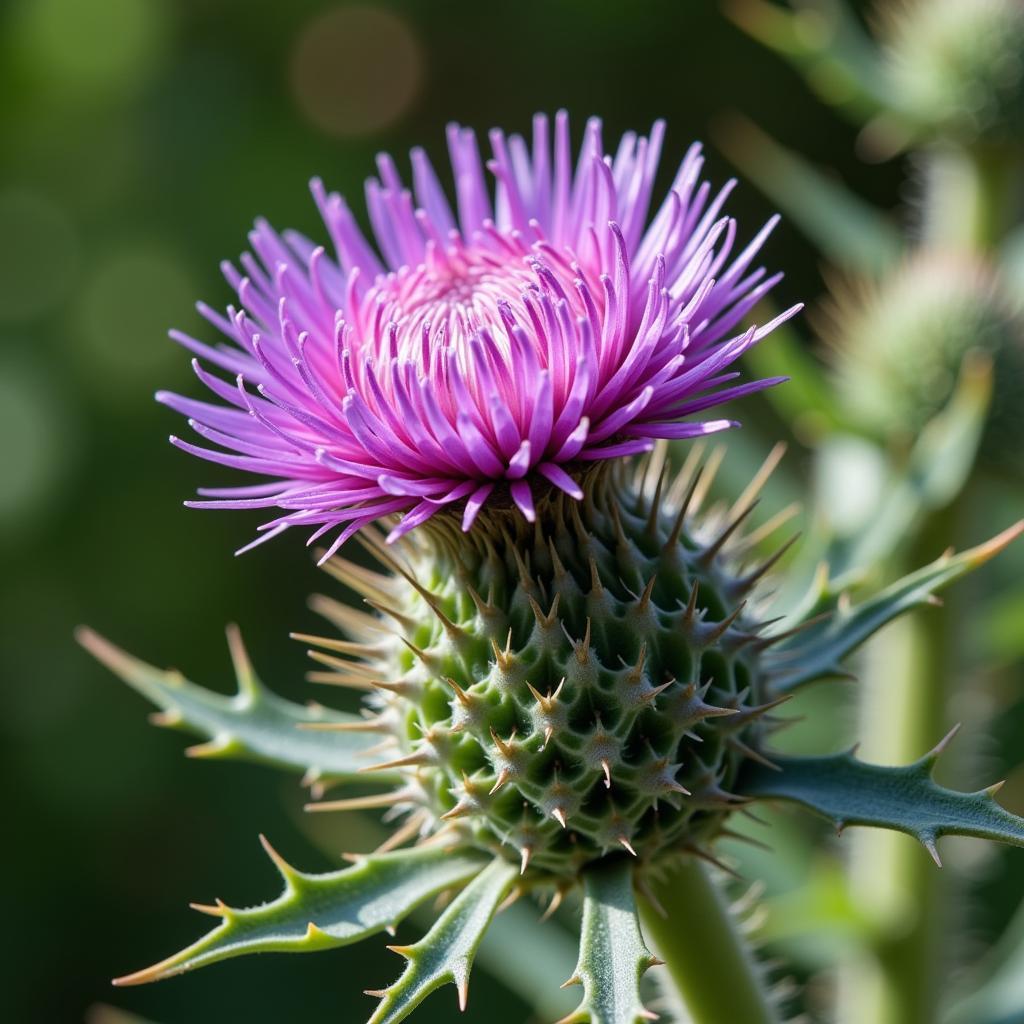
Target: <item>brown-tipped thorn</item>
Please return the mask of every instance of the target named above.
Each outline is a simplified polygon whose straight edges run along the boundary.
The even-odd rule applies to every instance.
[[[163,710],[150,713],[147,717],[149,722],[156,726],[168,728],[173,728],[178,726],[185,720],[182,714],[177,708],[168,708]]]
[[[195,902],[187,904],[190,908],[205,915],[220,918],[226,918],[230,913],[230,909],[222,900],[218,898],[213,905],[198,903]]]
[[[657,573],[650,578],[638,600],[637,610],[641,613],[645,613],[651,602],[651,599],[657,578]]]
[[[708,632],[700,637],[700,643],[708,647],[723,637],[728,630],[742,613],[746,605],[746,601],[740,601],[724,619],[710,628]]]
[[[574,651],[577,662],[581,665],[586,665],[589,659],[592,625],[590,617],[588,616],[585,623],[585,631],[584,636],[581,640],[574,642]]]
[[[456,979],[457,999],[460,1012],[465,1012],[468,1004],[468,977],[463,973]]]
[[[692,624],[695,619],[699,594],[699,581],[695,579],[691,587],[687,602],[684,611],[684,623],[688,626]]]
[[[414,685],[406,680],[390,681],[376,679],[371,682],[371,688],[381,690],[398,695],[407,695],[414,689]]]
[[[221,736],[216,736],[207,741],[187,747],[184,752],[187,757],[194,758],[217,757],[229,751],[234,741],[231,737]]]
[[[640,703],[647,704],[652,704],[660,694],[672,686],[677,681],[673,680],[669,681],[651,689],[642,694],[639,698]]]
[[[937,867],[942,868],[943,864],[934,837],[923,837],[920,841],[930,855]]]
[[[331,685],[361,691],[368,692],[373,689],[373,683],[363,679],[356,679],[332,672],[312,671],[305,674],[305,679],[311,683]]]
[[[538,626],[546,630],[552,628],[558,620],[558,607],[560,600],[560,594],[556,593],[548,612],[544,613],[537,601],[532,596],[528,596],[528,600]]]
[[[701,552],[700,561],[705,565],[710,564],[730,538],[757,506],[758,502],[755,500],[738,514],[723,528],[715,539]]]
[[[286,861],[274,848],[264,834],[260,833],[258,838],[262,847],[267,855],[284,878],[290,880],[300,873]]]
[[[334,651],[338,653],[364,658],[372,656],[378,652],[378,648],[367,644],[333,638],[323,637],[312,634],[293,632],[289,634],[289,638],[299,642]]]
[[[600,763],[604,774],[604,782],[606,790],[611,788],[611,772],[610,763],[607,758],[602,758]]]
[[[654,536],[656,529],[661,508],[662,495],[667,473],[667,463],[663,460],[657,475],[654,493],[650,499],[648,516],[644,529],[649,536]],[[651,469],[655,468],[653,462]]]
[[[299,730],[310,731],[357,733],[372,733],[376,732],[385,733],[390,731],[387,726],[383,725],[378,717],[348,722],[299,722],[296,726]]]
[[[628,839],[625,835],[622,835],[617,838],[618,843],[629,853],[633,856],[637,857],[636,851]]]
[[[735,879],[742,881],[742,876],[734,869],[719,858],[716,857],[708,851],[698,846],[688,844],[681,847],[684,851],[705,861],[711,864]]]
[[[697,469],[681,502],[680,507],[664,548],[667,551],[676,546],[678,542],[695,494],[700,483],[705,467],[701,465]]]
[[[529,865],[532,854],[532,846],[524,845],[521,850],[521,865],[520,876],[525,875],[527,869]]]
[[[713,485],[719,469],[724,459],[726,452],[725,444],[715,445],[703,466],[704,471],[698,485],[694,491],[692,508],[695,513],[699,512]]]
[[[303,809],[308,812],[325,812],[346,811],[389,807],[399,803],[411,801],[413,793],[404,791],[389,791],[383,793],[329,801],[307,803]]]
[[[451,687],[456,697],[463,706],[467,708],[471,706],[472,699],[466,691],[451,677],[444,677]]]
[[[427,814],[421,811],[411,815],[402,826],[389,835],[374,851],[375,854],[386,853],[399,847],[417,836],[420,832],[427,818]]]
[[[498,774],[495,782],[491,789],[489,790],[488,795],[492,795],[498,792],[509,780],[511,776],[511,771],[507,768],[502,768]]]
[[[802,536],[799,532],[794,534],[787,540],[770,556],[748,573],[737,581],[736,589],[740,592],[744,592],[750,589],[766,575],[773,568],[798,540]]]
[[[495,745],[503,756],[507,758],[511,758],[515,752],[511,744],[514,740],[516,734],[514,729],[511,735],[510,740],[506,741],[500,738],[492,726],[490,732],[491,737]]]
[[[561,888],[557,888],[552,896],[548,906],[544,911],[540,918],[541,923],[548,920],[557,910],[563,902],[565,894],[565,890]]]
[[[558,822],[562,829],[567,829],[567,820],[565,812],[561,807],[555,807],[550,812],[551,816]]]
[[[751,747],[735,736],[730,736],[727,742],[739,753],[771,770],[779,772],[782,771],[781,766],[771,760],[761,752]]]
[[[944,753],[961,729],[961,723],[958,723],[953,726],[934,748],[922,757],[918,763],[930,769],[934,767],[939,757]]]
[[[417,627],[418,623],[409,616],[388,604],[381,603],[369,598],[364,598],[365,603],[383,616],[392,618],[408,632],[412,632]]]
[[[544,713],[549,714],[553,711],[565,682],[565,677],[563,677],[554,691],[549,693],[545,696],[540,694],[538,690],[527,682],[527,686],[531,694],[540,706]]]
[[[1024,519],[1022,519],[993,538],[986,542],[964,552],[963,557],[973,566],[979,566],[999,553],[1024,532]]]
[[[769,453],[744,490],[734,503],[729,513],[734,516],[739,514],[754,504],[758,496],[786,452],[787,446],[784,442],[778,442]]]
[[[404,757],[359,768],[359,773],[368,773],[391,770],[397,768],[421,765],[431,762],[431,753],[422,748]]]

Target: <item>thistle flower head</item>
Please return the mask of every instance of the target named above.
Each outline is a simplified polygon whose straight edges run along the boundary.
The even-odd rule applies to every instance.
[[[202,491],[194,507],[273,508],[281,513],[261,527],[261,541],[295,525],[313,528],[313,539],[333,531],[328,557],[351,534],[377,517],[404,512],[396,537],[446,508],[457,509],[465,530],[487,503],[514,506],[531,521],[539,494],[552,488],[580,499],[579,469],[589,463],[648,450],[656,438],[691,438],[729,427],[731,421],[703,415],[716,404],[775,383],[773,379],[736,384],[735,360],[796,308],[764,327],[739,330],[740,321],[779,279],[753,263],[775,220],[739,249],[735,222],[721,213],[733,182],[716,193],[701,178],[701,147],[691,146],[661,206],[649,217],[664,128],[658,121],[647,138],[627,133],[607,156],[598,120],[589,120],[577,161],[571,158],[567,115],[562,112],[550,132],[547,117],[535,117],[532,142],[493,130],[486,170],[473,132],[453,125],[447,130],[456,201],[453,208],[425,152],[413,150],[411,191],[388,156],[378,159],[379,178],[367,181],[366,202],[375,245],[367,241],[344,198],[312,184],[334,255],[295,232],[279,233],[260,220],[249,237],[254,252],[223,268],[241,303],[223,316],[201,304],[200,311],[229,341],[215,348],[175,331],[171,336],[235,381],[194,366],[217,403],[160,393],[212,447],[171,439],[202,458],[270,478],[254,485]]]

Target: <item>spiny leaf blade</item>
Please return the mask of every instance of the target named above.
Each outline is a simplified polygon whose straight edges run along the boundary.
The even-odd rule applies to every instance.
[[[92,631],[83,627],[75,634],[80,644],[128,685],[161,709],[155,723],[195,733],[207,741],[185,751],[191,756],[243,760],[304,772],[307,781],[325,782],[361,778],[360,771],[368,762],[359,756],[376,741],[365,733],[318,731],[301,728],[311,723],[359,723],[359,717],[313,705],[301,705],[272,694],[255,676],[236,630],[227,631],[238,684],[237,694],[229,697],[206,689],[191,682],[174,670],[160,670],[128,654]],[[391,782],[378,776],[373,781]]]
[[[367,856],[344,870],[321,874],[302,873],[284,862],[263,839],[264,845],[286,882],[282,894],[269,903],[249,908],[232,909],[219,901],[215,906],[193,905],[196,910],[223,918],[222,923],[184,950],[152,966],[115,980],[116,985],[144,984],[227,959],[259,952],[310,952],[351,944],[396,924],[423,901],[452,886],[460,885],[479,871],[485,862],[477,855],[456,853],[438,845]]]
[[[559,1024],[633,1024],[656,1019],[656,1015],[645,1009],[640,995],[639,982],[646,970],[659,962],[648,950],[641,935],[633,892],[632,865],[623,858],[595,866],[584,874],[584,902],[579,957],[574,974],[566,984],[583,984],[583,1000],[574,1012],[563,1019]]]
[[[958,554],[945,554],[934,562],[905,577],[868,599],[855,605],[842,604],[822,621],[797,633],[768,652],[764,659],[765,668],[770,673],[772,689],[779,694],[789,693],[815,680],[846,675],[841,666],[842,660],[875,632],[900,615],[914,608],[930,603],[936,591],[977,568],[999,553],[1024,531],[1023,521],[985,543]]]
[[[422,939],[410,947],[389,947],[408,959],[405,969],[396,982],[380,993],[381,1000],[369,1024],[393,1024],[405,1018],[433,991],[450,981],[458,987],[460,1009],[466,1006],[469,973],[475,953],[494,914],[518,875],[518,867],[499,857],[493,860],[456,898]]]
[[[853,751],[831,756],[809,757],[788,757],[771,754],[778,771],[750,761],[739,781],[737,792],[754,799],[779,799],[795,802],[831,821],[839,831],[850,825],[870,826],[903,832],[919,840],[939,864],[936,840],[945,835],[973,836],[1024,847],[1024,820],[1003,808],[994,798],[998,785],[976,792],[959,792],[937,784],[932,777],[934,766],[952,733],[934,750],[913,764],[896,767],[871,764],[858,760]]]

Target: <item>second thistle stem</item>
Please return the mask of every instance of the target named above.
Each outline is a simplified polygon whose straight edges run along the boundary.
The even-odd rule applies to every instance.
[[[940,990],[937,949],[941,931],[943,877],[916,841],[905,835],[861,829],[852,834],[851,893],[874,930],[872,954],[842,972],[840,990],[840,1024],[929,1024],[934,1020]],[[946,732],[951,673],[948,617],[935,608],[895,623],[870,647],[865,668],[861,756],[870,761],[889,764],[909,764],[934,746]],[[916,547],[918,563],[935,556],[951,537],[953,515],[948,509],[933,516]]]
[[[694,1024],[723,1024],[729,1022],[748,1024],[778,1024],[779,1019],[766,990],[763,979],[720,892],[709,876],[706,868],[697,858],[691,858],[663,881],[652,885],[652,893],[666,911],[664,916],[644,899],[640,904],[645,936],[666,965]]]

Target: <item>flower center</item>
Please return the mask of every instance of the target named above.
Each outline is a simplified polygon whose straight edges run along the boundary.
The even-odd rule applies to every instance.
[[[355,337],[368,358],[395,357],[427,370],[433,353],[454,348],[461,357],[474,337],[485,335],[506,357],[510,347],[509,332],[515,327],[522,328],[538,350],[546,349],[547,330],[537,328],[544,323],[543,295],[550,297],[552,311],[563,301],[573,318],[584,315],[585,307],[576,282],[585,276],[579,267],[554,253],[528,247],[519,240],[494,233],[469,245],[457,238],[444,250],[439,245],[428,248],[424,262],[414,267],[406,267],[378,279],[357,305],[353,324]],[[589,289],[599,310],[603,304],[600,289]],[[542,362],[546,362],[547,351],[541,351]]]

